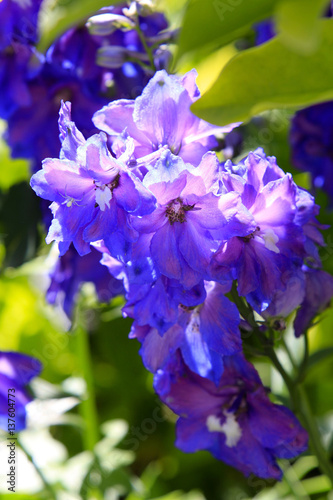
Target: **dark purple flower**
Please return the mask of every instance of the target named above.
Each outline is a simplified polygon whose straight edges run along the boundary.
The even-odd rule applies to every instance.
[[[188,73],[182,78],[175,75],[169,75],[163,70],[156,73],[145,88],[142,95],[133,100],[121,100],[113,102],[96,113],[93,120],[96,126],[114,138],[125,130],[134,140],[135,147],[134,154],[135,159],[148,155],[166,145],[174,155],[178,155],[185,161],[195,166],[199,164],[204,153],[216,146],[217,142],[213,135],[215,131],[228,132],[237,125],[235,124],[225,127],[216,127],[196,117],[190,110],[190,105],[199,98],[200,94],[195,82],[196,74],[195,69]]]
[[[263,386],[256,370],[241,354],[224,357],[224,371],[217,386],[209,380],[191,372],[180,359],[172,361],[167,369],[158,371],[155,377],[155,389],[165,403],[180,417],[177,423],[177,434],[176,445],[185,452],[195,452],[199,450],[208,450],[217,458],[238,469],[247,476],[252,473],[260,477],[267,478],[281,479],[283,473],[275,460],[279,458],[291,459],[307,449],[307,434],[291,411],[282,405],[273,404],[267,396],[267,391]]]
[[[41,61],[39,55],[30,46],[15,42],[0,53],[0,118],[7,119],[19,107],[29,106],[31,103],[31,97],[28,83],[38,72],[41,65]]]
[[[26,44],[36,43],[37,39],[37,27],[38,15],[42,0],[2,0],[0,3],[0,17],[1,21],[0,40],[0,50],[4,49],[14,41]]]
[[[6,431],[11,430],[17,432],[25,428],[26,422],[26,405],[32,400],[25,387],[33,378],[39,375],[42,369],[41,363],[36,359],[26,355],[16,352],[0,352],[0,427]],[[13,417],[9,416],[11,406],[9,406],[9,397],[14,403]],[[14,423],[14,428],[8,426],[9,422],[9,418],[12,418],[11,423]]]
[[[305,268],[305,296],[300,308],[298,309],[294,324],[295,335],[298,337],[310,327],[316,315],[322,312],[328,307],[333,296],[333,277],[321,269],[315,269]]]
[[[108,85],[112,79],[108,72],[97,66],[95,62],[96,51],[99,46],[84,28],[79,28],[68,32],[52,45],[48,51],[44,62],[37,76],[29,80],[28,89],[30,100],[26,105],[20,107],[9,117],[6,138],[8,143],[11,148],[13,157],[23,157],[34,160],[34,170],[39,169],[43,158],[59,156],[60,147],[58,125],[59,108],[62,100],[72,102],[72,108],[73,118],[86,138],[97,132],[91,120],[95,111],[108,102],[107,93]]]
[[[43,158],[58,156],[60,148],[57,122],[61,100],[72,102],[73,119],[86,138],[97,132],[91,120],[94,113],[114,98],[133,98],[140,94],[151,76],[137,64],[129,62],[114,71],[100,66],[96,63],[98,49],[105,43],[104,37],[92,36],[85,27],[70,29],[51,45],[46,54],[44,63],[35,79],[30,77],[24,92],[30,97],[21,102],[17,93],[15,102],[21,106],[10,116],[6,138],[14,157],[25,157],[34,161],[33,170],[39,169]],[[8,88],[7,94],[0,97],[0,104],[4,96],[3,106],[8,106],[8,96],[11,89],[17,88],[20,81],[27,82],[27,69],[19,67],[20,71],[14,75],[12,71],[3,76],[4,85]],[[108,38],[109,43],[119,45],[126,48],[137,42],[138,38],[136,31],[124,33],[118,30]],[[150,16],[145,19],[148,28],[159,30],[159,23],[155,24],[154,15],[150,23]],[[10,63],[16,68],[20,63],[21,55]]]
[[[305,276],[302,268],[294,266],[296,268],[291,268],[285,271],[281,276],[281,282],[283,286],[281,289],[277,289],[269,305],[266,310],[262,312],[263,318],[285,318],[301,304],[304,298],[305,292]]]
[[[107,302],[116,296],[125,293],[123,281],[115,278],[111,275],[105,267],[100,264],[101,254],[93,248],[89,254],[81,257],[72,246],[71,246],[63,257],[58,258],[55,266],[50,275],[51,282],[46,294],[46,298],[49,303],[55,305],[60,306],[71,321],[73,314],[73,310],[82,284],[86,282],[91,282],[94,284],[99,301],[103,302]]]
[[[333,201],[333,146],[332,142],[333,126],[333,100],[306,108],[297,112],[292,120],[290,132],[291,160],[294,166],[300,170],[310,172],[313,186],[315,189],[319,188],[324,190],[330,196],[330,204],[332,207]]]

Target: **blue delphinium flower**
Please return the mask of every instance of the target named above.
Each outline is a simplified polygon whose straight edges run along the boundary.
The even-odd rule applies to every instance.
[[[8,432],[8,414],[9,410],[8,401],[9,395],[14,404],[14,410],[15,416],[11,417],[15,423],[15,427],[14,431],[19,431],[26,427],[26,406],[32,399],[26,389],[27,384],[35,377],[39,375],[42,369],[41,363],[36,359],[26,355],[16,352],[6,352],[2,351],[0,354],[0,427]]]
[[[90,252],[90,243],[103,239],[111,252],[119,240],[136,241],[137,233],[131,226],[128,214],[147,215],[155,209],[155,197],[126,166],[122,161],[111,156],[107,147],[105,133],[95,134],[86,141],[71,121],[69,104],[63,104],[60,122],[60,131],[63,136],[63,147],[59,159],[48,159],[44,160],[42,169],[32,176],[31,185],[39,196],[52,202],[51,209],[54,217],[47,237],[47,242],[55,241],[59,242],[59,251],[63,256],[72,242],[80,255],[84,255]]]
[[[333,147],[332,142],[333,120],[333,100],[306,108],[297,112],[291,122],[290,134],[291,160],[294,166],[302,171],[307,171],[310,173],[312,182],[314,189],[320,188],[328,194],[330,206],[333,206]]]
[[[221,174],[221,192],[228,192],[232,189],[240,193],[242,202],[253,218],[255,229],[243,236],[235,236],[222,244],[214,256],[212,268],[212,274],[216,279],[237,278],[239,294],[246,297],[250,304],[260,312],[264,311],[273,299],[277,290],[283,290],[286,285],[284,278],[301,267],[307,254],[306,245],[308,238],[305,229],[317,213],[313,198],[307,193],[296,186],[290,174],[285,174],[277,165],[274,157],[266,158],[262,150],[257,150],[236,166],[229,161],[225,164]]]
[[[194,452],[200,450],[208,450],[218,459],[238,469],[247,476],[253,473],[260,477],[267,478],[282,479],[282,472],[275,459],[281,458],[290,459],[305,451],[307,444],[307,434],[291,411],[285,407],[271,402],[255,368],[240,354],[224,357],[224,372],[217,386],[209,380],[191,372],[184,364],[180,357],[174,359],[166,369],[157,371],[154,384],[155,389],[165,403],[178,415],[176,445],[185,452]]]
[[[151,257],[158,271],[169,278],[178,280],[185,288],[191,288],[204,279],[209,279],[209,267],[214,250],[217,250],[220,241],[240,232],[244,235],[255,228],[248,216],[247,211],[242,209],[238,193],[231,192],[221,196],[214,194],[215,182],[218,165],[216,157],[211,153],[207,153],[203,158],[198,168],[191,171],[184,170],[171,182],[158,182],[150,185],[149,188],[156,198],[158,203],[156,210],[144,218],[135,218],[132,222],[134,228],[140,233],[153,233],[150,246]],[[161,170],[163,176],[163,164]]]
[[[186,365],[194,372],[213,381],[217,384],[223,372],[224,363],[224,357],[241,351],[241,341],[239,327],[240,319],[237,307],[224,296],[230,289],[231,285],[224,286],[211,282],[205,282],[205,291],[197,287],[186,294],[181,292],[171,298],[177,303],[177,309],[171,309],[169,318],[174,324],[168,328],[165,319],[167,310],[162,306],[162,312],[159,307],[159,316],[165,314],[160,323],[151,321],[152,315],[148,308],[149,304],[142,304],[143,300],[136,304],[137,309],[130,311],[128,305],[123,309],[128,312],[135,318],[130,337],[138,339],[142,344],[140,352],[144,363],[147,368],[154,372],[164,367],[175,355],[176,350],[180,349]],[[204,292],[206,297],[202,296]]]
[[[198,96],[194,71],[181,78],[158,71],[137,100],[117,100],[95,113],[94,124],[103,131],[86,138],[72,120],[70,102],[62,104],[59,121],[61,147],[60,158],[46,158],[42,168],[32,177],[31,184],[38,196],[51,201],[53,219],[46,242],[57,241],[63,259],[77,251],[89,265],[97,266],[98,254],[111,275],[112,282],[120,286],[127,300],[122,313],[134,319],[130,336],[141,343],[140,353],[146,367],[155,373],[156,390],[170,407],[181,416],[178,425],[178,445],[187,452],[207,448],[217,457],[238,468],[246,474],[254,473],[262,477],[279,479],[282,473],[276,463],[276,458],[292,458],[306,449],[307,436],[289,409],[271,403],[255,369],[241,354],[240,315],[236,306],[226,297],[233,280],[237,280],[238,291],[254,309],[265,317],[285,316],[309,299],[317,311],[314,298],[304,292],[307,272],[303,263],[320,267],[318,248],[323,242],[316,219],[319,210],[310,194],[296,186],[290,174],[285,174],[272,158],[257,150],[235,165],[230,161],[220,164],[215,153],[207,150],[215,143],[214,132],[219,129],[193,116],[189,106]],[[65,304],[70,312],[73,296],[82,280],[71,276],[62,280],[61,271],[67,268],[59,266],[49,292],[56,302],[64,289],[67,294]],[[83,266],[79,273],[99,286],[99,276],[93,276]],[[318,282],[323,283],[329,296],[331,284],[317,274]]]
[[[217,142],[213,135],[216,131],[223,132],[228,132],[239,124],[235,124],[224,127],[216,127],[198,118],[190,110],[190,106],[201,96],[195,83],[196,71],[192,70],[184,76],[168,75],[164,69],[156,73],[145,88],[141,95],[134,100],[120,100],[111,103],[96,113],[93,120],[96,126],[114,138],[125,131],[134,139],[135,148],[134,153],[134,159],[145,156],[166,145],[173,154],[180,156],[184,161],[196,166],[200,163],[203,154],[216,146]]]
[[[41,65],[41,58],[34,49],[33,45],[37,40],[38,35],[37,30],[37,20],[40,7],[42,0],[2,0],[0,3],[0,17],[1,21],[0,40],[0,118],[7,119],[18,107],[31,105],[31,98],[28,86],[28,82],[36,75]]]

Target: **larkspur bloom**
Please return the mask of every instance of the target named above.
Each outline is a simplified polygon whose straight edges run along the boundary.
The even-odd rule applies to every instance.
[[[307,171],[311,174],[311,178],[314,189],[323,189],[329,195],[329,202],[332,207],[333,203],[333,162],[332,158],[333,148],[331,139],[333,128],[333,100],[306,108],[297,112],[291,122],[290,134],[291,158],[292,164],[301,171]]]
[[[166,369],[158,371],[155,377],[154,386],[163,401],[178,415],[176,446],[186,452],[194,452],[200,450],[208,450],[218,459],[238,469],[247,476],[253,473],[260,477],[267,478],[281,479],[283,473],[275,460],[279,458],[290,459],[305,451],[307,444],[307,434],[291,411],[285,407],[271,402],[255,368],[240,354],[224,357],[224,372],[217,386],[209,380],[191,372],[184,364],[180,357],[174,359]]]
[[[146,215],[154,210],[155,200],[153,194],[144,187],[141,182],[126,166],[122,161],[111,156],[107,147],[105,133],[97,134],[86,140],[71,121],[70,110],[70,102],[62,105],[60,120],[60,136],[63,142],[60,159],[46,159],[43,163],[43,168],[32,177],[31,185],[37,194],[43,198],[52,201],[51,209],[54,217],[47,238],[47,243],[56,240],[59,244],[59,251],[63,256],[72,242],[80,255],[86,255],[90,250],[89,243],[103,239],[108,248],[113,251],[120,241],[125,240],[130,242],[137,240],[137,233],[130,225],[129,214]]]
[[[2,50],[10,45],[13,41],[18,42],[31,44],[36,43],[38,36],[37,29],[38,15],[42,0],[1,0],[0,5],[1,31],[0,32],[0,50]]]
[[[29,88],[29,83],[38,73],[42,63],[41,58],[33,48],[27,45],[16,42],[13,42],[10,46],[0,52],[0,118],[7,119],[13,114],[13,112],[21,107],[30,106],[32,97]]]
[[[9,408],[8,404],[9,394],[14,402],[14,409],[15,416],[12,420],[16,423],[14,431],[17,432],[25,428],[26,424],[26,406],[32,399],[26,388],[32,378],[38,376],[42,369],[41,363],[36,359],[26,355],[16,352],[6,352],[2,351],[0,354],[0,427],[8,432],[8,417]]]
[[[163,290],[165,297],[159,301],[159,310],[154,314],[150,309],[153,303],[157,303],[157,295],[150,292],[143,300],[136,302],[133,309],[130,303],[123,309],[135,318],[130,337],[138,339],[142,344],[140,351],[145,367],[154,372],[165,367],[169,361],[173,359],[179,348],[187,366],[194,372],[213,381],[217,384],[223,372],[225,356],[241,351],[241,341],[239,329],[240,318],[236,307],[224,294],[230,290],[230,285],[224,286],[211,282],[206,282],[204,290],[196,287],[188,292],[179,290],[173,296],[169,286],[169,295]]]
[[[212,275],[217,279],[233,278],[238,280],[238,291],[240,295],[245,296],[252,306],[260,312],[264,311],[273,299],[277,290],[285,290],[287,276],[291,277],[302,265],[307,253],[306,248],[309,238],[307,232],[317,212],[317,208],[312,197],[306,192],[296,186],[290,174],[285,174],[277,165],[274,157],[266,157],[262,150],[257,150],[235,166],[229,161],[225,164],[221,174],[221,192],[228,192],[232,189],[240,193],[245,208],[251,215],[255,229],[250,231],[244,236],[236,236],[223,243],[213,258]]]
[[[146,156],[164,146],[168,147],[172,153],[181,157],[184,161],[196,166],[200,163],[203,154],[215,147],[217,143],[213,133],[218,132],[228,132],[239,124],[235,124],[225,127],[216,127],[198,118],[190,110],[190,106],[201,96],[195,83],[196,71],[192,70],[184,76],[168,75],[165,70],[159,70],[151,79],[140,96],[133,100],[124,99],[110,103],[95,114],[93,120],[96,126],[114,138],[126,131],[134,140],[135,147],[133,156],[134,160],[141,157]]]
[[[9,118],[9,124],[6,139],[12,151],[12,157],[23,157],[34,160],[33,170],[38,169],[42,160],[46,157],[58,157],[60,147],[58,136],[57,121],[61,100],[70,100],[73,104],[73,119],[86,138],[97,132],[91,120],[94,113],[113,99],[136,97],[148,82],[151,72],[144,69],[134,62],[127,62],[114,70],[97,65],[98,50],[106,43],[123,47],[136,47],[139,53],[143,48],[136,31],[132,30],[125,33],[118,29],[107,38],[91,35],[86,27],[82,26],[77,28],[71,28],[52,44],[43,57],[43,63],[33,79],[27,73],[27,69],[21,65],[18,73],[5,75],[4,83],[9,89],[18,85],[21,80],[27,85],[26,92],[31,97],[23,103],[16,96],[16,101],[21,104]],[[166,20],[162,14],[155,14],[144,18],[144,31],[149,36],[158,34],[160,30],[166,28]],[[0,96],[0,111],[2,100],[4,106],[8,105],[8,93]],[[11,62],[16,68],[19,64],[20,57]]]
[[[180,284],[186,288],[191,288],[204,279],[209,279],[209,268],[213,252],[217,250],[220,241],[240,232],[245,235],[249,228],[253,230],[255,226],[248,226],[249,219],[247,213],[240,208],[240,198],[237,192],[231,192],[221,196],[214,195],[215,183],[219,166],[216,156],[212,153],[206,153],[202,159],[199,166],[191,171],[176,167],[180,173],[174,180],[149,184],[149,188],[159,202],[155,211],[143,218],[135,218],[132,223],[134,228],[140,233],[152,234],[150,246],[151,257],[156,267],[161,274],[169,278],[178,280]],[[163,177],[163,164],[161,167]]]

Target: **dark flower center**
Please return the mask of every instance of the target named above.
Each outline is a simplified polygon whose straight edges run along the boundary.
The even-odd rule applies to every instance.
[[[255,230],[251,233],[250,234],[243,237],[240,237],[241,240],[245,242],[248,242],[255,237],[258,232],[260,232],[260,228],[258,225]]]
[[[184,204],[182,199],[178,197],[174,200],[168,203],[165,215],[168,218],[171,225],[176,222],[180,222],[181,223],[186,222],[186,212],[189,211],[193,210],[195,206],[194,204],[192,205]]]

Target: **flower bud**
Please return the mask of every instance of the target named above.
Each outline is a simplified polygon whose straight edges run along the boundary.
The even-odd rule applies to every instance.
[[[97,64],[101,66],[114,69],[119,68],[128,60],[128,52],[124,47],[120,46],[105,46],[98,49],[97,54]]]
[[[88,19],[87,24],[89,31],[92,35],[104,36],[112,34],[117,28],[123,31],[127,31],[133,29],[135,25],[133,21],[125,16],[109,13],[101,13],[103,14],[98,14]]]

